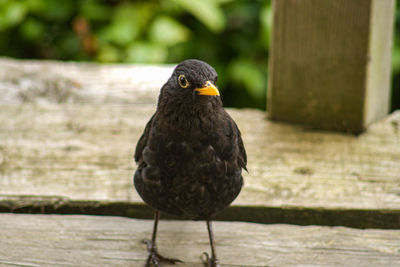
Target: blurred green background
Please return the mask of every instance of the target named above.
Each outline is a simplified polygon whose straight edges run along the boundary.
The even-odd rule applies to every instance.
[[[108,1],[90,0],[0,0],[0,55],[21,58],[52,59],[82,61],[139,63],[176,63],[188,58],[197,58],[212,64],[219,74],[219,86],[223,92],[225,106],[248,107],[265,109],[266,99],[269,44],[269,36],[271,29],[271,0],[236,1],[232,0],[162,0],[134,1],[112,0]],[[396,29],[392,63],[393,67],[392,86],[393,86],[392,109],[400,108],[400,8],[397,4],[396,13]]]

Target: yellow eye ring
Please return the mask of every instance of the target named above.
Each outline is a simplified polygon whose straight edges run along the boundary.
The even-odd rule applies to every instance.
[[[182,73],[180,76],[179,74],[178,81],[179,85],[183,88],[187,88],[189,85],[189,83],[186,78]]]

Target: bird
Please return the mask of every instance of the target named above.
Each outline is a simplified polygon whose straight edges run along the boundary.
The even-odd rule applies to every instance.
[[[156,243],[157,228],[160,217],[160,212],[172,215],[181,216],[194,220],[202,220],[206,221],[211,249],[211,258],[208,253],[203,253],[202,258],[204,265],[208,267],[220,267],[219,259],[217,258],[211,221],[215,215],[230,205],[240,192],[243,185],[242,169],[246,170],[247,160],[246,152],[238,126],[224,108],[222,102],[220,93],[216,85],[218,76],[214,68],[205,62],[197,59],[187,59],[178,64],[174,69],[172,75],[161,88],[155,113],[150,119],[137,143],[134,156],[137,166],[133,179],[135,187],[142,200],[154,209],[154,222],[152,239],[142,241],[147,245],[148,257],[145,266],[159,266],[163,261],[172,264],[182,262],[177,259],[167,258],[159,254]]]

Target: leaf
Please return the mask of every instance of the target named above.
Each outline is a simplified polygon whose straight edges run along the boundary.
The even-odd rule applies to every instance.
[[[97,60],[101,62],[116,62],[120,60],[120,50],[115,47],[111,45],[102,45],[97,55]]]
[[[272,10],[271,6],[270,1],[267,1],[263,6],[260,12],[260,17],[259,15],[261,26],[261,31],[260,33],[263,45],[265,50],[269,51],[270,40],[270,36],[272,29]]]
[[[20,33],[25,39],[29,40],[36,41],[42,37],[45,31],[45,27],[44,26],[41,22],[34,18],[29,18],[25,21],[24,21],[20,28]]]
[[[99,34],[99,39],[103,41],[110,42],[123,46],[125,46],[134,41],[139,35],[144,28],[147,27],[149,21],[153,14],[153,5],[144,3],[138,4],[127,3],[123,3],[118,5],[114,12],[112,16],[112,20],[111,24],[105,27]]]
[[[222,9],[219,4],[219,1],[213,0],[204,0],[200,1],[196,0],[172,0],[174,2],[186,11],[190,13],[201,22],[208,28],[215,33],[219,33],[225,28],[226,20],[225,16]]]
[[[15,1],[7,1],[2,4],[0,11],[0,30],[4,29],[17,24],[21,22],[24,18],[27,12],[27,8],[26,7],[23,3]]]
[[[140,30],[144,30],[148,25],[150,20],[153,16],[158,7],[152,2],[141,2],[135,3],[123,2],[122,4],[118,5],[113,16],[113,20],[127,20],[135,23]]]
[[[158,16],[153,22],[150,27],[149,32],[149,39],[153,42],[162,44],[167,45],[173,45],[182,42],[187,41],[190,35],[190,30],[180,23],[173,19],[169,17],[165,16]]]
[[[219,4],[224,4],[229,3],[234,1],[236,0],[213,0]]]
[[[118,19],[118,20],[107,26],[99,33],[99,38],[103,41],[114,43],[120,45],[126,45],[133,41],[139,34],[139,30],[136,24],[129,20]]]
[[[399,40],[395,40],[392,52],[392,72],[395,76],[396,75],[400,74],[400,37]]]
[[[39,15],[44,12],[44,11],[46,8],[46,2],[42,0],[25,0],[25,5],[26,3],[28,10],[29,8],[30,13],[33,13]]]
[[[236,59],[231,62],[228,66],[229,77],[236,83],[243,84],[251,96],[257,99],[263,98],[265,95],[266,75],[266,70],[264,70],[259,66],[247,59]]]
[[[126,50],[127,56],[125,59],[126,62],[139,63],[161,63],[165,62],[168,54],[166,48],[162,46],[156,44],[145,42],[137,42],[130,45]]]
[[[103,21],[109,19],[111,14],[111,9],[110,5],[106,5],[106,3],[100,1],[92,0],[81,1],[80,11],[81,15],[90,20],[97,21]]]
[[[71,17],[74,13],[75,12],[74,3],[73,1],[69,1],[63,0],[65,1],[53,0],[42,0],[43,4],[40,11],[40,15],[50,20],[57,21],[64,21]]]

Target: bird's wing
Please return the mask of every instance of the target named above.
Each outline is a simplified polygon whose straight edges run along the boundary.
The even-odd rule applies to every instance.
[[[136,162],[138,162],[142,160],[142,153],[147,143],[148,138],[150,134],[150,130],[152,126],[154,117],[155,117],[155,113],[150,119],[146,126],[144,131],[137,144],[134,157]]]
[[[246,164],[247,166],[247,156],[245,148],[241,137],[241,133],[236,123],[232,120],[230,121],[232,121],[237,133],[237,143],[239,150],[238,160],[239,166],[247,171]]]
[[[218,156],[223,160],[230,161],[234,160],[237,162],[230,162],[235,164],[232,167],[236,165],[237,167],[245,169],[247,172],[246,164],[247,166],[247,157],[245,148],[241,137],[241,133],[237,125],[230,115],[224,109],[223,114],[223,122],[225,123],[220,124],[219,132],[221,136],[225,135],[228,139],[219,139],[219,137],[214,138],[213,143],[215,146]]]

